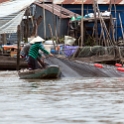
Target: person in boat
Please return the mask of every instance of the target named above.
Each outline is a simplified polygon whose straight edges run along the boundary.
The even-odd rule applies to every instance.
[[[28,44],[24,45],[24,47],[22,49],[20,53],[20,57],[25,59],[26,62],[27,61],[28,62],[29,56],[28,56],[29,50],[32,44],[34,44],[31,41],[33,38],[28,38]],[[38,63],[40,64],[40,68],[42,66],[42,68],[45,68],[45,64],[43,60],[43,57],[42,57],[42,59],[41,59],[41,55],[40,54],[42,53],[39,51],[39,53],[38,53],[38,58],[37,58]],[[42,56],[43,56],[43,55]]]
[[[48,52],[48,51],[44,49],[42,42],[45,41],[40,37],[39,36],[35,37],[33,40],[32,39],[30,43],[32,44],[30,47],[28,55],[29,57],[28,61],[29,67],[30,68],[34,70],[35,69],[37,69],[37,61],[39,61],[39,56],[42,57],[42,56],[43,55],[39,54],[39,50],[40,50],[44,53],[50,56],[52,56],[54,55]]]
[[[29,43],[25,45],[22,49],[20,53],[20,57],[25,59],[26,61],[28,58],[28,54],[31,44],[29,44]]]

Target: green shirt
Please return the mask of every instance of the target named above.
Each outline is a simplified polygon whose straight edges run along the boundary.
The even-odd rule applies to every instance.
[[[34,59],[38,59],[37,58],[39,55],[39,50],[43,51],[45,54],[51,54],[46,50],[44,49],[41,43],[36,43],[32,45],[31,46],[29,50],[29,56],[33,57]]]

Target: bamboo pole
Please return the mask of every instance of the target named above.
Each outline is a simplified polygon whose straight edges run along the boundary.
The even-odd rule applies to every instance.
[[[96,0],[94,0],[93,9],[94,9],[94,13],[95,25],[95,36],[96,44],[98,44],[98,28],[97,23],[96,10]]]
[[[6,43],[6,36],[5,35],[7,34],[1,34],[1,37],[2,45],[5,45]],[[4,54],[4,50],[3,48],[3,52]]]
[[[55,50],[55,43],[53,37],[53,32],[50,24],[48,24],[50,32],[51,38],[52,36],[52,40],[54,47]]]
[[[60,16],[59,21],[59,25],[58,29],[59,31],[59,35],[58,35],[60,38],[61,30],[61,20],[62,12],[61,14],[62,10],[62,6],[63,6],[61,2]]]
[[[21,35],[20,25],[18,25],[17,33],[18,37],[17,48],[17,72],[19,70],[20,60],[20,47]]]
[[[112,15],[110,15],[110,19],[111,27],[112,36],[112,40],[114,44],[115,45],[116,45],[114,33],[114,26],[113,21],[112,17],[113,19]]]
[[[116,21],[115,24],[116,22],[115,27],[115,41],[117,41],[117,12],[115,2],[115,0],[114,1],[115,14]]]
[[[26,37],[28,42],[29,32],[29,9],[28,7],[26,13],[27,19],[26,23],[27,21],[27,36]]]
[[[111,0],[110,1],[109,7],[108,10],[110,13],[112,8]]]
[[[101,30],[100,40],[99,40],[100,42],[102,37],[103,37],[103,41],[105,45],[106,46],[107,46],[106,42],[105,39],[106,41],[104,32],[103,27],[101,22],[100,20]]]
[[[84,24],[83,20],[84,10],[84,5],[83,4],[84,0],[82,0],[81,15],[82,15],[81,24],[81,48],[84,44]]]
[[[46,18],[45,9],[43,8],[43,17],[44,29],[44,39],[46,39]],[[44,7],[44,0],[43,1],[43,5]]]
[[[53,15],[52,13],[53,17],[53,32],[54,30],[53,35],[54,37],[55,33],[55,22],[54,9],[54,0],[52,0],[52,11]]]
[[[55,10],[54,5],[54,0],[52,1],[53,5],[52,3],[53,7],[52,5],[53,18],[53,25],[54,29],[53,27],[54,35],[57,43],[58,45],[58,37],[57,26],[57,22],[58,22],[55,17],[56,17],[54,14],[54,8]]]
[[[33,31],[31,30],[31,24],[30,23],[32,23],[32,15],[31,15],[31,9],[29,8],[29,10],[28,13],[30,14],[28,16],[31,17],[29,20],[29,34],[28,37],[30,37],[31,36],[31,31]],[[21,37],[23,36],[22,31],[21,31]],[[22,24],[21,24],[21,27],[22,27]],[[22,29],[21,29],[22,30]]]
[[[100,19],[100,23],[101,22],[104,29],[107,37],[109,39],[106,39],[111,41],[109,42],[112,46],[113,44],[113,43],[111,39],[110,35],[106,27],[106,25],[104,21],[102,16],[101,16],[99,8],[97,3],[96,2],[97,6],[98,14]]]
[[[3,45],[7,44],[6,38],[6,34],[4,34],[6,33],[2,34],[3,40]]]
[[[26,19],[24,21],[24,29],[25,39],[26,43],[28,41],[29,33],[29,20],[28,15],[29,17],[28,9],[27,7],[26,14]]]
[[[121,28],[123,40],[124,43],[124,32],[122,22],[121,17],[119,12],[119,17]]]

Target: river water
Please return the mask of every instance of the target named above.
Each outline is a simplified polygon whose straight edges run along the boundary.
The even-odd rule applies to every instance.
[[[63,78],[55,80],[27,80],[19,79],[16,71],[1,71],[0,74],[0,124],[123,124],[124,122],[124,78],[120,77],[116,78],[105,78],[107,77],[101,78],[90,77],[84,78]]]

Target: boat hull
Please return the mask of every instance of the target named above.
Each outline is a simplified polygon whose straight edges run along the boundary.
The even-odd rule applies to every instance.
[[[50,78],[54,79],[52,78],[58,78],[60,75],[61,74],[60,69],[57,65],[51,65],[45,68],[46,69],[41,69],[31,70],[24,72],[20,72],[18,73],[20,78],[23,79],[52,79]]]

